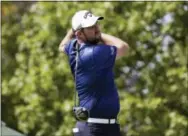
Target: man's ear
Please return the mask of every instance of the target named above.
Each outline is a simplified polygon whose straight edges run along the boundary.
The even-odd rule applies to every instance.
[[[76,36],[80,36],[81,34],[80,30],[76,31],[75,34]]]
[[[76,37],[81,38],[82,37],[82,33],[81,30],[79,30],[75,32]]]

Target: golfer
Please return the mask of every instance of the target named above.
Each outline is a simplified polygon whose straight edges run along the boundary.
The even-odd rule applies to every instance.
[[[120,128],[117,122],[117,116],[119,112],[120,108],[119,99],[117,89],[114,81],[113,68],[116,59],[120,58],[125,55],[129,47],[127,43],[116,37],[101,32],[99,25],[99,20],[103,20],[103,17],[96,16],[89,11],[85,10],[77,11],[72,18],[72,29],[68,31],[66,35],[59,45],[59,50],[67,54],[72,74],[76,79],[76,89],[78,93],[79,102],[79,106],[83,107],[87,110],[89,114],[87,120],[83,121],[77,121],[76,126],[73,130],[74,136],[120,136]],[[76,51],[78,51],[78,58],[76,57],[77,55]],[[76,66],[76,60],[77,62],[77,69]],[[116,27],[112,25],[111,27]]]

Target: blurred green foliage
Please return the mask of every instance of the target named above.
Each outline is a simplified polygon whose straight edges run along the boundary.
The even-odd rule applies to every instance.
[[[67,60],[66,56],[58,51],[59,44],[71,26],[71,18],[77,10],[86,9],[91,9],[95,14],[104,16],[105,20],[100,22],[102,31],[119,37],[128,42],[130,46],[129,54],[125,57],[117,61],[114,69],[115,75],[115,79],[119,92],[121,107],[121,111],[118,117],[121,127],[122,136],[188,136],[188,118],[187,70],[188,40],[188,4],[185,2],[2,2],[2,60],[2,120],[12,127],[21,131],[29,136],[71,136],[75,121],[71,113],[73,102],[74,84]]]

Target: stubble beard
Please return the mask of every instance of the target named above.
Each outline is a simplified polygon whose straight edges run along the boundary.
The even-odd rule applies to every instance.
[[[98,44],[101,40],[101,33],[100,35],[95,37],[95,38],[87,40],[88,43],[93,44]]]

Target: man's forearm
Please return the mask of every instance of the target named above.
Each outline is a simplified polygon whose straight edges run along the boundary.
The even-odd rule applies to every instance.
[[[127,43],[124,41],[114,36],[108,34],[102,33],[101,35],[101,39],[104,44],[109,45],[116,46],[117,48],[117,53],[118,51],[117,56],[119,57],[124,56],[126,53],[129,47]]]
[[[64,48],[67,43],[72,39],[73,35],[73,31],[71,30],[70,29],[64,38],[61,42],[59,46],[59,51],[64,52]]]
[[[118,47],[116,48],[121,48],[121,47],[123,44],[126,45],[124,44],[129,45],[127,43],[116,37],[108,34],[102,33],[101,36],[101,38],[104,43],[104,44],[108,45],[112,45]]]

